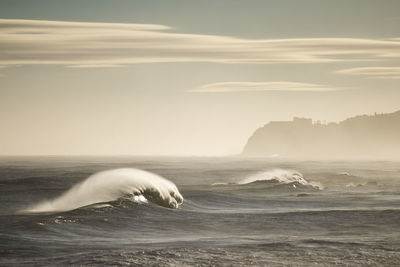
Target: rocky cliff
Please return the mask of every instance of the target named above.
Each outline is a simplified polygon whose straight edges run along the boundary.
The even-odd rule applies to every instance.
[[[400,158],[400,111],[388,114],[362,115],[347,119],[339,123],[331,123],[327,124],[313,123],[311,119],[298,118],[294,118],[293,121],[271,122],[256,131],[249,139],[243,150],[243,156],[261,157],[280,156],[285,157],[308,158],[373,158],[377,159],[384,158]]]

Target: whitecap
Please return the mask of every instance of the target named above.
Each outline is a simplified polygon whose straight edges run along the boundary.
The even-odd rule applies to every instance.
[[[97,203],[104,203],[116,200],[127,195],[134,195],[134,201],[144,203],[148,201],[163,207],[177,209],[183,202],[183,198],[174,183],[164,178],[153,173],[137,169],[123,168],[125,169],[117,169],[99,172],[92,175],[82,182],[77,184],[60,196],[52,200],[44,201],[21,212],[30,213],[43,213],[67,211],[90,205]]]

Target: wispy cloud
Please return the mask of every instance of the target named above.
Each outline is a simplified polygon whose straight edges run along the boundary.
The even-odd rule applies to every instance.
[[[67,67],[72,68],[109,68],[122,67],[125,65],[111,64],[89,64],[91,65],[85,64],[87,65],[70,65]]]
[[[340,70],[335,73],[350,75],[358,75],[365,76],[369,78],[373,78],[392,79],[400,79],[400,67],[361,67],[359,68],[353,68],[341,70]]]
[[[274,82],[224,82],[208,84],[202,86],[188,91],[188,92],[205,93],[212,93],[235,92],[243,92],[266,91],[319,91],[321,92],[326,91],[330,91],[339,90],[341,89],[318,84],[306,83],[293,82],[281,81],[276,81]]]
[[[276,63],[307,63],[332,62],[353,60],[372,60],[394,58],[400,58],[400,40],[396,39],[389,40],[344,38],[271,39],[258,40],[212,35],[190,34],[182,34],[171,32],[171,28],[163,25],[107,23],[99,23],[4,19],[0,19],[0,65],[25,64],[56,64],[93,66],[98,65],[120,65],[151,62],[199,62],[263,64]]]

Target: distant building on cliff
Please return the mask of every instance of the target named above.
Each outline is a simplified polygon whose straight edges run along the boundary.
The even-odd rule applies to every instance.
[[[293,120],[291,121],[271,121],[269,124],[273,126],[290,126],[294,125],[302,127],[303,126],[308,126],[312,125],[312,119],[306,118],[293,117]]]

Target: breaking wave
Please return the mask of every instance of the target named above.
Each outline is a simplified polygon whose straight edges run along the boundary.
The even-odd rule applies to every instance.
[[[183,202],[183,198],[174,183],[162,177],[152,173],[137,169],[123,168],[125,169],[117,169],[99,172],[92,175],[82,182],[77,184],[57,198],[53,200],[42,202],[22,212],[29,213],[43,213],[67,211],[94,204],[108,202],[116,200],[125,196],[132,196],[133,200],[144,202],[149,201],[160,206],[168,208],[178,208]]]
[[[298,184],[304,186],[310,186],[316,189],[324,189],[320,183],[311,182],[305,179],[301,173],[297,171],[293,170],[281,169],[274,169],[268,171],[260,172],[252,175],[238,182],[238,184],[242,185],[249,184],[257,182],[267,181],[274,182],[280,184]]]

